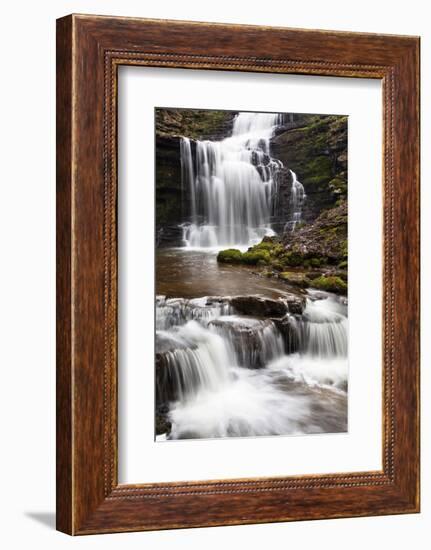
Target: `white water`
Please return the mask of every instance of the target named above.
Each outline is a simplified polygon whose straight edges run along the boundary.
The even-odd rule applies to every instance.
[[[297,178],[296,173],[290,170],[291,178],[292,176],[291,201],[291,205],[292,211],[291,218],[286,224],[284,229],[286,230],[294,231],[297,225],[301,221],[302,213],[302,207],[306,198],[304,188],[301,182]]]
[[[273,322],[232,314],[231,308],[223,303],[206,305],[206,297],[197,301],[158,299],[157,320],[164,319],[169,306],[169,317],[175,317],[175,323],[160,323],[170,329],[157,331],[157,335],[165,344],[166,349],[160,346],[164,372],[175,389],[175,395],[171,398],[169,418],[173,426],[168,439],[313,433],[346,430],[347,352],[347,329],[346,306],[339,298],[325,294],[323,299],[309,298],[303,316],[291,316],[292,328],[297,331],[299,344],[298,352],[286,355],[282,336]],[[202,309],[208,309],[208,314],[202,314]],[[175,309],[182,312],[173,315]]]
[[[196,141],[194,156],[190,140],[184,136],[181,141],[182,183],[184,192],[188,188],[190,196],[190,211],[191,223],[183,223],[183,239],[185,246],[193,248],[210,248],[251,245],[259,242],[262,237],[274,234],[270,226],[270,218],[274,208],[274,201],[277,194],[275,174],[283,166],[281,161],[270,157],[270,140],[283,115],[266,113],[239,113],[235,119],[231,137],[218,141]]]

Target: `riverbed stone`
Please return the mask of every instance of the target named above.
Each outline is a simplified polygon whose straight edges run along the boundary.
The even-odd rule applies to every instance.
[[[278,278],[282,280],[291,285],[297,286],[301,288],[306,288],[310,285],[310,281],[305,273],[295,272],[282,272],[278,274]]]
[[[276,300],[257,296],[238,296],[231,298],[231,304],[239,314],[259,317],[284,316],[288,311],[288,307],[286,303],[280,300]]]
[[[268,319],[257,319],[249,317],[229,316],[223,316],[210,322],[210,326],[214,327],[221,336],[228,339],[235,350],[236,358],[239,365],[249,368],[261,368],[274,357],[274,349],[271,349],[271,340],[270,335],[278,335],[278,332],[272,320]],[[273,343],[277,344],[275,339],[273,337]],[[263,345],[265,340],[267,345]]]
[[[167,414],[164,414],[158,411],[156,411],[155,423],[155,427],[156,435],[168,434],[171,430],[172,426],[172,424],[168,418]]]
[[[283,317],[288,313],[302,313],[305,306],[305,297],[293,294],[290,294],[282,298],[274,299],[257,296],[238,296],[231,298],[230,303],[238,313],[251,316],[260,317]]]

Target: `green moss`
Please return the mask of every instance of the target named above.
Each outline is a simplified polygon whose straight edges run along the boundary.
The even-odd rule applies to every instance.
[[[180,109],[158,108],[156,111],[156,130],[159,134],[176,135],[184,135],[194,139],[207,139],[215,134],[217,135],[221,132],[224,136],[226,129],[231,127],[234,114],[229,111],[211,110],[189,109]]]
[[[310,258],[309,262],[311,267],[319,267],[326,264],[328,260],[326,257],[322,257],[318,258],[319,257],[312,257],[314,258]]]
[[[346,260],[344,260],[338,264],[338,267],[341,269],[347,269],[348,265],[348,261]]]
[[[332,172],[332,163],[331,159],[327,156],[320,155],[314,158],[307,163],[308,172],[313,174],[317,177],[325,177],[330,180]]]
[[[347,195],[347,183],[346,178],[340,175],[337,175],[336,177],[331,180],[330,181],[328,185],[329,188],[334,195],[344,196]]]
[[[237,249],[227,249],[219,252],[217,256],[217,261],[221,263],[239,263],[242,261],[242,257],[243,255],[241,251]]]
[[[325,277],[326,276],[321,276],[311,281],[311,286],[320,290],[342,294],[347,294],[348,287],[345,281],[344,281],[339,277],[335,276],[331,276]]]
[[[277,271],[283,271],[285,266],[283,264],[281,260],[275,259],[277,260],[273,260],[271,263],[272,268]]]
[[[301,273],[291,272],[283,272],[279,273],[278,277],[289,284],[303,288],[310,286],[310,281],[305,274]]]
[[[249,265],[257,265],[259,262],[259,265],[270,263],[271,258],[269,252],[265,250],[254,249],[250,249],[250,250],[242,254],[241,261]]]
[[[243,263],[249,265],[256,265],[263,266],[271,264],[272,265],[277,263],[277,257],[284,251],[284,247],[280,243],[268,241],[262,241],[262,242],[248,249],[248,251],[243,253],[236,249],[229,249],[220,251],[217,257],[217,261],[223,263]],[[283,265],[280,261],[279,269],[283,269]]]
[[[304,258],[299,252],[295,251],[291,251],[284,254],[280,257],[281,262],[285,265],[289,266],[294,267],[302,265]]]
[[[347,271],[335,271],[333,274],[333,276],[341,278],[343,281],[347,282],[348,280],[348,276]]]
[[[344,259],[347,261],[348,255],[348,243],[346,238],[341,244],[341,253]]]
[[[271,241],[267,241],[263,240],[258,244],[253,246],[254,247],[249,248],[249,251],[256,250],[263,250],[272,251],[275,245],[276,244]]]
[[[273,257],[277,257],[282,254],[285,250],[283,245],[278,242],[267,240],[262,240],[262,242],[249,248],[248,252],[266,251]]]
[[[307,186],[311,186],[316,188],[325,187],[328,181],[328,176],[326,175],[318,175],[316,176],[309,177],[305,180],[304,180]]]

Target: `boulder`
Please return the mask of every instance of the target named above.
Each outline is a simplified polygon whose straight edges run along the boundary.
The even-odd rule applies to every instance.
[[[305,296],[302,296],[294,294],[290,294],[286,296],[285,295],[284,299],[287,305],[289,313],[301,315],[305,308],[306,304],[306,300]]]
[[[310,281],[305,273],[293,272],[282,272],[278,274],[278,278],[282,280],[291,285],[297,286],[301,288],[306,288],[310,285]]]
[[[169,420],[167,415],[159,412],[160,411],[156,411],[155,420],[155,429],[156,435],[168,434],[171,430],[172,426],[171,422]]]
[[[271,299],[257,296],[237,296],[232,298],[231,299],[231,304],[235,309],[240,314],[258,317],[272,317],[270,316],[280,317],[284,316],[288,311],[288,306],[284,301]]]
[[[283,317],[288,313],[296,313],[301,314],[305,307],[305,297],[294,294],[288,294],[282,298],[274,299],[252,295],[250,296],[238,296],[231,298],[230,302],[232,307],[239,313],[243,315],[247,315],[257,317]]]

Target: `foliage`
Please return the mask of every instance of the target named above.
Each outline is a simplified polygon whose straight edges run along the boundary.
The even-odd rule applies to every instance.
[[[311,281],[311,286],[317,289],[341,294],[347,294],[348,287],[345,281],[343,281],[340,277],[334,276],[323,276],[323,275]]]
[[[240,250],[236,249],[227,249],[219,252],[217,256],[217,261],[221,263],[238,263],[242,261],[242,253]]]

